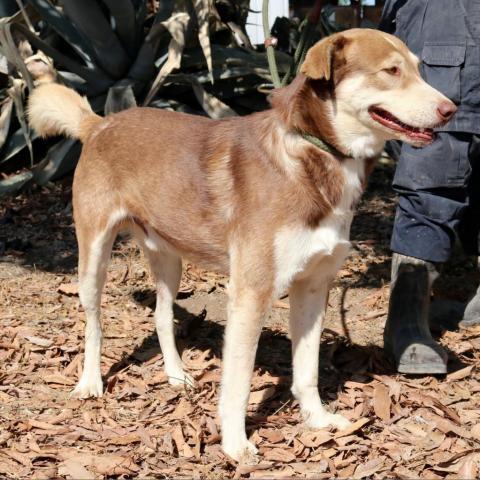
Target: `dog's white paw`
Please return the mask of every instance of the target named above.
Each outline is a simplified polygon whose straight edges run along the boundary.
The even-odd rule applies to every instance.
[[[170,385],[175,386],[186,386],[191,388],[195,388],[195,380],[190,374],[186,373],[182,370],[178,370],[171,372],[167,372],[168,381]]]
[[[70,397],[75,398],[84,399],[92,397],[101,397],[103,394],[103,383],[101,378],[83,378],[83,376],[75,388],[71,393]]]
[[[339,414],[333,414],[322,410],[317,412],[309,412],[309,414],[305,415],[305,422],[307,426],[314,429],[318,429],[325,428],[331,426],[335,427],[339,430],[343,430],[351,425],[351,423],[348,419],[343,416]]]
[[[254,465],[259,463],[259,459],[257,455],[258,449],[250,442],[245,438],[242,439],[234,438],[232,440],[224,439],[222,442],[222,448],[225,453],[230,457],[239,463],[245,465]]]

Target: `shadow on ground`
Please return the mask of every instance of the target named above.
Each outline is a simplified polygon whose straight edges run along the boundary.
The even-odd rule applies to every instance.
[[[396,375],[394,366],[381,347],[373,345],[364,346],[352,344],[332,330],[325,329],[322,337],[319,372],[319,387],[322,398],[329,402],[334,401],[346,382],[350,380],[362,383],[369,383],[374,375]],[[275,402],[266,402],[251,420],[254,424],[258,420],[275,412],[279,403],[289,402],[293,398],[289,390],[292,372],[291,363],[291,342],[287,335],[281,331],[264,328],[261,335],[255,363],[255,368],[261,372],[266,372],[275,377],[279,377],[284,380],[275,395]],[[175,303],[175,318],[181,325],[180,329],[182,334],[178,340],[179,351],[194,348],[204,351],[210,350],[210,356],[221,358],[222,350],[224,327],[217,323],[206,319],[206,311],[194,315],[184,308]],[[112,366],[104,378],[107,382],[111,377],[131,364],[141,364],[150,360],[160,353],[160,349],[156,333],[152,333],[126,357]],[[448,351],[449,355],[449,372],[457,371],[465,366],[452,351]]]

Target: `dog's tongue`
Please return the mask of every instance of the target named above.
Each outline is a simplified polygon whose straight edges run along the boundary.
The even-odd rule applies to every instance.
[[[433,140],[433,129],[418,128],[404,123],[389,112],[379,108],[372,108],[370,111],[372,115],[376,120],[394,130],[404,133],[409,137],[416,140],[429,141]]]
[[[407,129],[409,130],[405,133],[411,138],[412,138],[416,140],[429,140],[429,141],[433,139],[433,130],[428,130],[422,131],[418,129],[411,129],[413,130]]]
[[[432,129],[419,129],[412,127],[408,127],[406,132],[409,137],[413,139],[423,140],[427,140],[429,141],[433,139],[434,134]]]

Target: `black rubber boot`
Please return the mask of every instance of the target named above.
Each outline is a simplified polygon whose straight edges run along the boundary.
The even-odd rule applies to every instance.
[[[447,353],[431,336],[428,320],[431,287],[438,275],[437,269],[433,263],[394,253],[392,260],[392,269],[389,311],[384,333],[384,348],[395,360],[398,372],[414,374],[444,374],[447,370]]]
[[[480,325],[480,286],[475,295],[469,302],[465,308],[463,318],[459,324],[460,327],[471,327],[475,326]]]
[[[443,330],[449,330],[454,331],[461,327],[466,328],[480,325],[480,286],[476,293],[467,304],[458,301],[447,299],[433,299],[430,308],[430,327],[433,332],[440,332]],[[480,256],[477,260],[480,271]]]
[[[465,303],[445,298],[436,298],[434,297],[430,303],[429,316],[429,323],[430,329],[433,334],[442,334],[445,330],[450,331],[457,331],[464,316],[466,305]]]

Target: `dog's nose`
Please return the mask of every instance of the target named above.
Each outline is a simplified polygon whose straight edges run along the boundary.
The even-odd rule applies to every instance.
[[[454,114],[457,110],[457,108],[453,102],[449,101],[443,101],[438,104],[437,110],[440,117],[442,121],[448,121]]]

